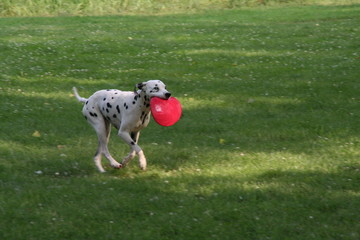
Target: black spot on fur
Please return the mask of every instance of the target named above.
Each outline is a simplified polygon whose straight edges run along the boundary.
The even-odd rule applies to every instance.
[[[120,109],[118,104],[116,107],[117,112],[120,114]]]
[[[107,107],[106,112],[109,113],[109,109]]]
[[[132,140],[131,145],[135,145],[135,144]]]
[[[107,106],[107,107],[112,108],[112,106],[108,101]]]
[[[106,98],[104,98],[103,101],[106,101]]]
[[[90,116],[95,117],[97,117],[97,114],[95,113],[89,112]]]
[[[84,116],[86,120],[87,120],[87,116]]]
[[[109,116],[107,116],[107,120],[111,121],[111,120]]]
[[[114,97],[111,98],[114,99]]]
[[[115,113],[113,116],[113,118],[116,118],[117,117]]]
[[[88,103],[88,101],[86,101],[86,106]]]
[[[137,102],[133,101],[132,103],[135,104]]]

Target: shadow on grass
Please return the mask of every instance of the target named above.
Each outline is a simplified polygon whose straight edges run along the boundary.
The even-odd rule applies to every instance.
[[[197,239],[210,237],[214,239],[247,239],[279,239],[285,236],[290,239],[307,239],[311,238],[322,239],[355,239],[359,237],[360,203],[358,193],[359,165],[345,165],[332,172],[312,171],[269,171],[259,175],[249,176],[200,176],[181,174],[162,176],[151,172],[140,174],[135,178],[114,177],[110,178],[104,175],[82,177],[41,175],[23,185],[26,189],[21,190],[23,197],[23,206],[12,211],[6,210],[4,219],[13,219],[24,218],[22,210],[25,205],[32,213],[32,224],[22,229],[22,233],[27,232],[32,236],[37,236],[37,232],[31,232],[31,228],[44,227],[41,234],[49,234],[55,231],[60,239],[72,234],[70,239],[77,239],[85,234],[95,236],[107,233],[114,237],[123,237],[135,239],[134,234],[146,235],[163,239]],[[110,222],[116,223],[117,227],[109,231]],[[43,212],[47,209],[51,209],[53,213],[48,215]],[[13,193],[7,186],[3,191]],[[32,196],[31,200],[27,199],[26,192]],[[39,187],[47,189],[46,195]],[[10,230],[5,234],[12,234]],[[2,226],[7,226],[10,222]]]

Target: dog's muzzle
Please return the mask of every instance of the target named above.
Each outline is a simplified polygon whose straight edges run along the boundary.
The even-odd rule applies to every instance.
[[[171,97],[171,93],[170,92],[166,92],[168,93],[165,93],[165,99],[169,99]]]

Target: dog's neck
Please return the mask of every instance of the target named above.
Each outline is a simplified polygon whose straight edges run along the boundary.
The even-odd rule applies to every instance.
[[[138,95],[137,95],[139,99],[138,98],[138,103],[139,103],[142,110],[146,112],[149,112],[150,110],[150,97],[146,95],[147,94],[143,91],[138,92]]]

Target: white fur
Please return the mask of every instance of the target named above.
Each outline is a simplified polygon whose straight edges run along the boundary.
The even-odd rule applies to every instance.
[[[109,160],[112,167],[117,168],[124,167],[128,162],[134,158],[136,154],[139,156],[139,165],[142,170],[146,170],[146,159],[144,154],[138,143],[140,131],[147,126],[150,120],[150,99],[156,96],[167,100],[172,94],[166,90],[165,84],[159,80],[150,80],[137,84],[134,92],[128,91],[122,91],[114,89],[108,90],[101,90],[96,92],[87,99],[80,97],[75,86],[73,89],[75,97],[81,102],[85,103],[82,112],[89,123],[96,131],[98,138],[98,147],[94,159],[96,166],[100,172],[106,172],[102,166],[101,161],[102,154]],[[111,129],[111,125],[118,129],[118,135],[131,147],[129,155],[124,158],[121,164],[114,159],[110,154],[107,147]]]

